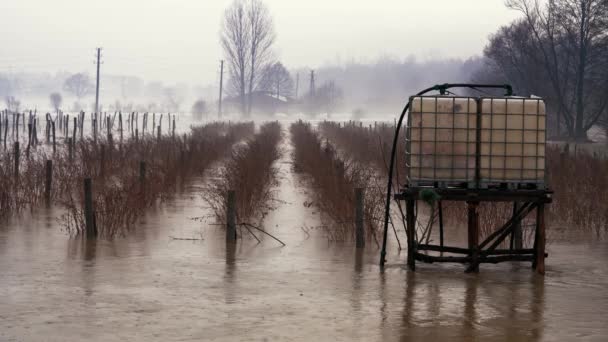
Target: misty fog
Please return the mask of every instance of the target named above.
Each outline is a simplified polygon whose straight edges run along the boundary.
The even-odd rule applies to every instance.
[[[0,7],[4,19],[0,22],[0,45],[7,47],[0,57],[0,97],[13,96],[19,100],[23,109],[52,110],[48,97],[51,92],[62,93],[64,111],[91,110],[94,105],[94,92],[89,92],[79,100],[64,88],[65,81],[71,74],[84,73],[95,82],[95,47],[102,47],[100,105],[103,110],[173,111],[188,112],[197,99],[204,99],[210,109],[216,107],[219,83],[219,62],[223,57],[219,41],[220,24],[229,0],[205,1],[150,1],[143,7],[138,2],[111,1],[95,4],[72,0],[52,1],[3,1]],[[299,77],[300,96],[309,88],[309,70],[315,69],[319,85],[331,79],[344,92],[337,110],[345,112],[356,110],[390,112],[398,111],[410,92],[437,82],[468,80],[471,69],[477,65],[488,35],[517,15],[503,6],[502,1],[466,1],[452,2],[382,1],[373,3],[362,1],[308,1],[304,3],[272,0],[267,2],[273,19],[277,38],[273,53],[275,58],[283,63],[294,80]],[[482,23],[462,19],[482,10],[486,18]],[[41,25],[23,25],[32,21]]]

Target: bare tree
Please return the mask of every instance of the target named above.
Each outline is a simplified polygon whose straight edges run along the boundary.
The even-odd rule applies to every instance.
[[[235,0],[225,11],[222,25],[221,38],[221,43],[224,53],[229,65],[230,81],[230,90],[238,96],[242,113],[246,114],[246,97],[247,85],[246,81],[249,70],[248,61],[248,52],[250,47],[251,33],[247,24],[245,5],[243,1]]]
[[[247,16],[248,22],[251,32],[250,63],[248,107],[248,114],[251,113],[251,109],[253,100],[253,93],[256,89],[261,78],[262,71],[266,66],[271,64],[273,59],[272,46],[275,41],[275,35],[273,21],[267,6],[260,0],[247,0]]]
[[[90,80],[88,75],[83,73],[74,74],[65,80],[64,85],[64,90],[69,92],[76,96],[79,101],[83,96],[84,96],[90,93],[93,88],[93,86]]]
[[[261,0],[234,0],[224,13],[220,38],[226,59],[229,65],[230,81],[229,90],[238,96],[242,113],[248,116],[251,112],[253,91],[257,91],[263,69],[272,62],[272,46],[275,40],[273,22],[267,7]]]
[[[54,92],[49,95],[50,102],[56,113],[57,112],[58,113],[62,103],[62,98],[61,94],[57,92]]]
[[[259,90],[265,91],[278,98],[282,96],[287,98],[293,96],[294,84],[292,77],[282,63],[278,62],[268,66],[264,69],[260,83]]]
[[[608,0],[549,0],[544,6],[539,0],[506,0],[507,6],[522,13],[531,33],[533,48],[537,50],[540,57],[540,65],[544,70],[558,105],[558,113],[562,114],[569,136],[579,141],[587,140],[587,132],[607,112],[608,98],[604,95],[597,98],[589,98],[595,94],[605,94],[608,90],[608,82],[599,75],[605,75],[606,62],[608,50]]]

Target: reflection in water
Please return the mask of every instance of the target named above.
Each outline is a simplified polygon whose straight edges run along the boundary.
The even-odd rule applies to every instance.
[[[224,300],[226,304],[231,304],[236,302],[236,285],[235,287],[236,279],[236,259],[237,243],[231,242],[226,242],[225,260],[224,283]]]
[[[422,339],[460,341],[484,340],[535,341],[542,339],[546,317],[544,317],[545,288],[544,279],[534,274],[527,276],[517,276],[511,279],[507,273],[488,275],[481,274],[469,275],[448,273],[444,275],[408,271],[406,280],[401,323],[401,340],[405,341]]]
[[[355,251],[355,257],[354,270],[352,276],[352,292],[351,301],[353,312],[357,313],[361,311],[361,292],[363,273],[363,265],[364,249],[356,248]]]
[[[407,337],[414,322],[414,305],[416,285],[416,273],[409,270],[407,271],[404,302],[401,328],[404,334],[401,338]]]
[[[544,318],[543,316],[545,308],[545,281],[544,277],[538,276],[534,276],[532,283],[532,289],[531,293],[532,297],[531,310],[531,326],[532,338],[535,340],[539,340],[543,337],[544,325]]]
[[[463,340],[472,340],[475,335],[477,316],[476,308],[477,302],[477,290],[479,283],[478,279],[478,275],[474,274],[470,274],[465,276],[465,286],[464,305],[462,331]]]
[[[84,236],[77,236],[79,237],[70,238],[68,244],[68,257],[71,259],[82,260],[80,273],[82,278],[82,287],[85,295],[89,297],[94,294],[94,290],[96,283],[95,271],[96,269],[97,259],[98,239],[88,239]]]

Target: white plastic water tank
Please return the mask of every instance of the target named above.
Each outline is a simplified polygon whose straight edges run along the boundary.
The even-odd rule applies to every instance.
[[[544,183],[545,175],[546,112],[545,103],[541,98],[507,97],[480,98],[481,117],[480,140],[480,182],[485,183]]]
[[[407,155],[408,175],[410,182],[419,183],[441,181],[452,183],[461,182],[473,182],[475,177],[475,165],[477,116],[477,99],[470,97],[438,96],[420,96],[411,98],[407,136]]]

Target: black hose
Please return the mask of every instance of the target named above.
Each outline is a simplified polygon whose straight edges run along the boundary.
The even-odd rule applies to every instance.
[[[399,133],[404,118],[409,108],[410,102],[409,100],[400,115],[395,131],[392,147],[389,167],[387,187],[384,222],[383,241],[380,260],[380,266],[384,267],[386,252],[387,236],[389,221],[392,184],[393,172]],[[469,88],[479,90],[475,88],[499,88],[507,90],[505,96],[512,96],[513,93],[511,85],[505,84],[501,85],[483,84],[468,84],[464,83],[452,84],[446,83],[436,85],[423,90],[417,93],[415,96],[420,96],[434,90],[438,91],[442,94],[445,94],[448,88]],[[408,229],[412,229],[412,227],[407,227]]]

